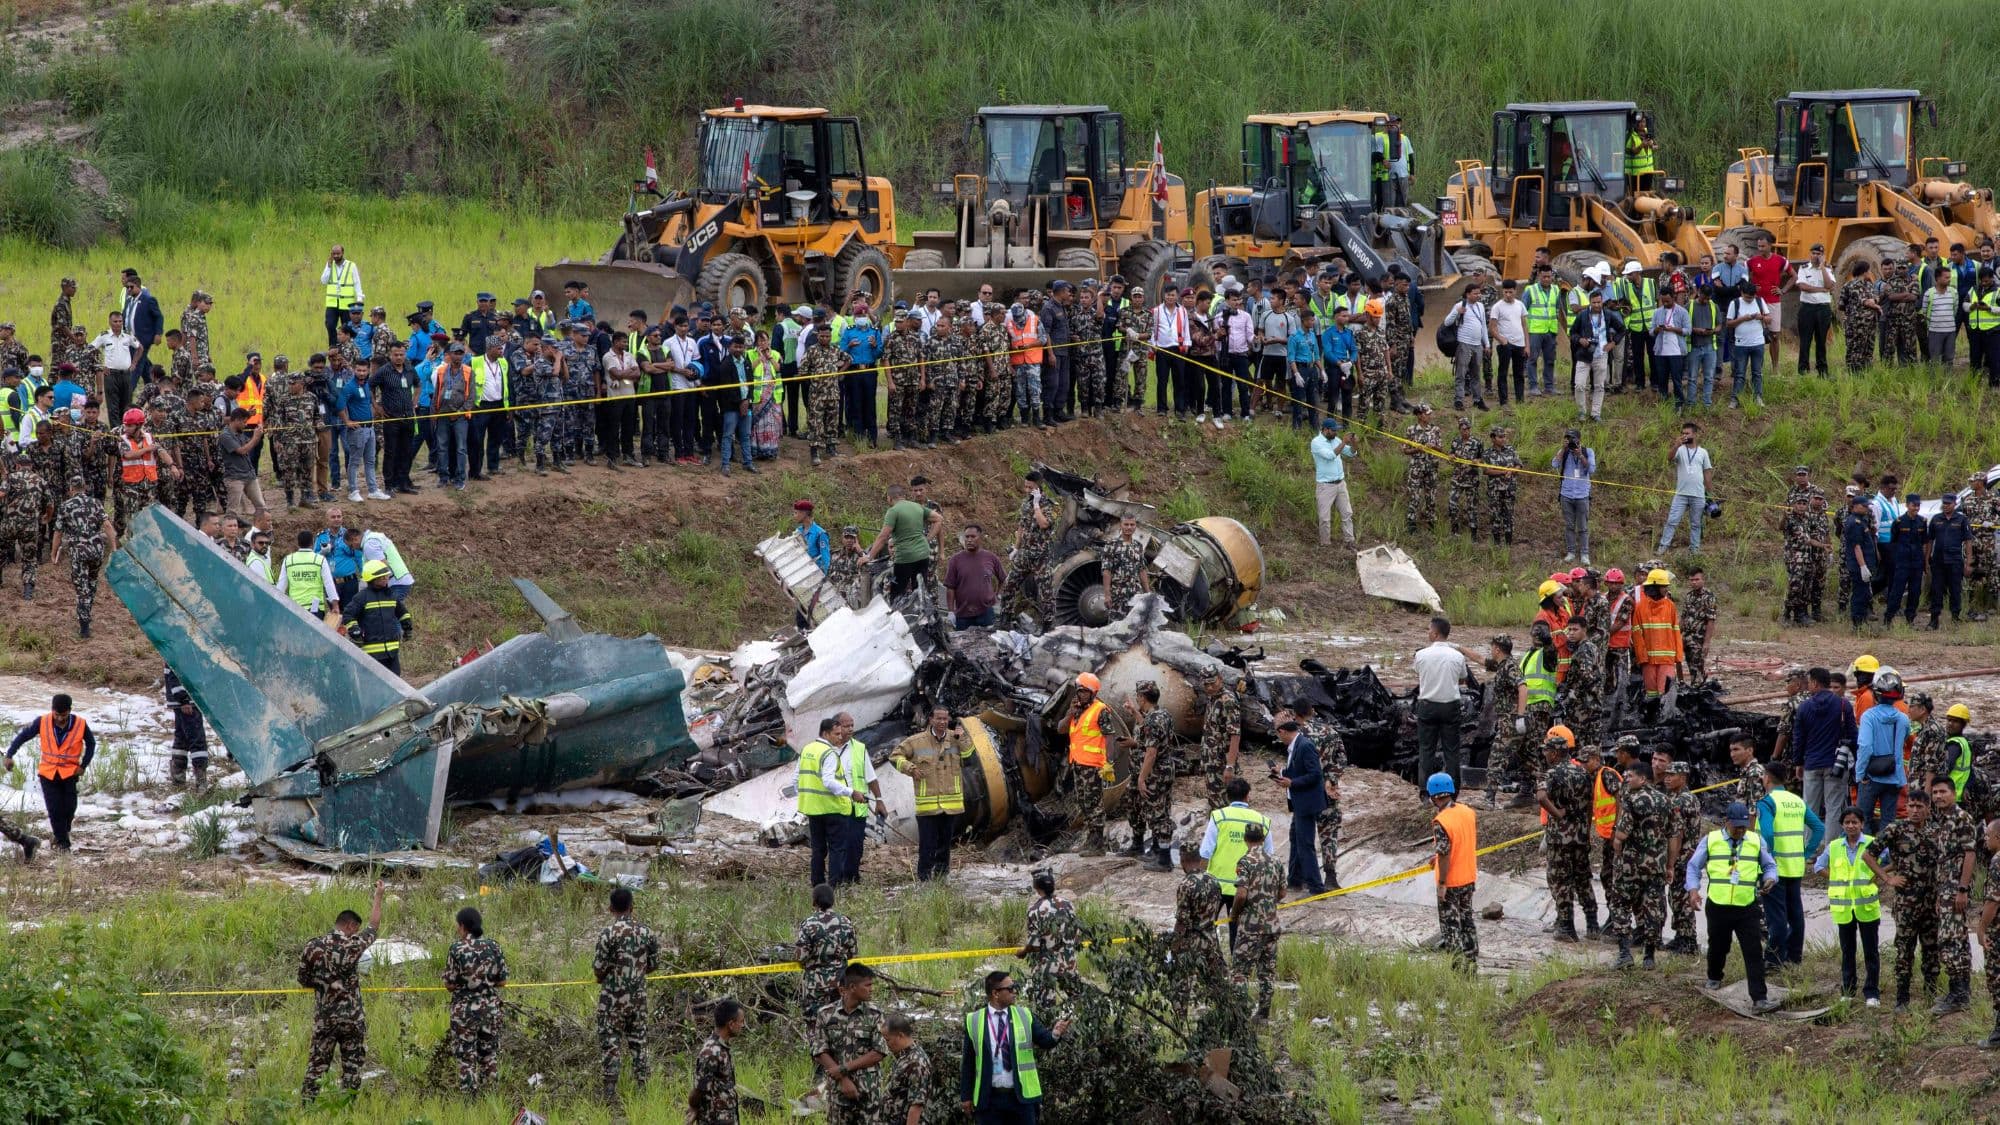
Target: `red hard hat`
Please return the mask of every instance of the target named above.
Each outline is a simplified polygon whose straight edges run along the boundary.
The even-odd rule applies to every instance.
[[[1624,579],[1624,575],[1621,568],[1613,568],[1605,572],[1604,579],[1609,583],[1623,583]]]
[[[143,425],[147,417],[145,411],[137,407],[133,407],[126,410],[122,416],[122,422],[126,425]]]

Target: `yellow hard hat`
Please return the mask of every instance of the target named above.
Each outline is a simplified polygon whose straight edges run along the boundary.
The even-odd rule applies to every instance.
[[[1562,585],[1552,580],[1545,580],[1538,588],[1538,598],[1546,598],[1561,593]]]
[[[389,577],[391,573],[389,566],[381,560],[373,560],[364,564],[361,570],[361,577],[364,582],[372,582],[377,579]]]
[[[1657,568],[1650,571],[1645,578],[1643,585],[1670,585],[1672,580],[1668,570]]]
[[[1965,704],[1954,704],[1946,711],[1946,717],[1970,722],[1970,712]]]
[[[1545,737],[1545,741],[1560,740],[1572,749],[1576,746],[1576,738],[1571,729],[1565,725],[1557,724],[1550,727]]]
[[[1876,673],[1880,667],[1880,663],[1873,655],[1863,654],[1855,659],[1849,671],[1855,672]]]

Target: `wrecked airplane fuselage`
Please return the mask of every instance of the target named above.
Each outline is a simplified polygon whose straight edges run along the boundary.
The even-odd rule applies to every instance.
[[[533,583],[515,583],[546,624],[545,632],[517,636],[418,690],[383,668],[335,631],[256,578],[181,518],[157,504],[136,514],[105,570],[112,587],[216,729],[251,785],[247,795],[266,830],[348,853],[436,846],[445,801],[628,782],[657,769],[683,763],[696,752],[680,706],[684,681],[657,640],[587,634]]]

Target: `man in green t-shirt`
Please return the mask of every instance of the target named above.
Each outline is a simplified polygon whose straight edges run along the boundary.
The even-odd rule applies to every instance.
[[[890,592],[891,601],[904,596],[928,573],[932,560],[929,526],[932,520],[941,521],[941,516],[924,508],[907,497],[905,486],[891,484],[887,490],[889,503],[880,532],[861,559],[863,569],[888,545],[891,549],[893,565]]]

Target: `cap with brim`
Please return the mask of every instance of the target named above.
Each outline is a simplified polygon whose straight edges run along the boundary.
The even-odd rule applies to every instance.
[[[1746,806],[1743,802],[1737,801],[1729,804],[1725,814],[1725,821],[1731,827],[1748,827],[1750,823],[1750,815]]]
[[[476,294],[476,301],[493,301],[498,300],[493,293],[483,291]]]
[[[434,302],[429,300],[418,301],[416,308],[420,311],[428,312],[434,309]]]
[[[843,525],[842,532],[843,537],[858,537],[859,532],[857,526],[853,525]]]
[[[792,310],[792,314],[796,317],[807,319],[812,319],[814,315],[814,311],[813,307],[801,305],[796,307]]]
[[[532,302],[527,298],[515,298],[511,303],[513,307],[527,306]]]
[[[1810,471],[1810,467],[1806,465],[1801,464],[1795,466],[1793,470],[1794,475],[1809,475]]]

